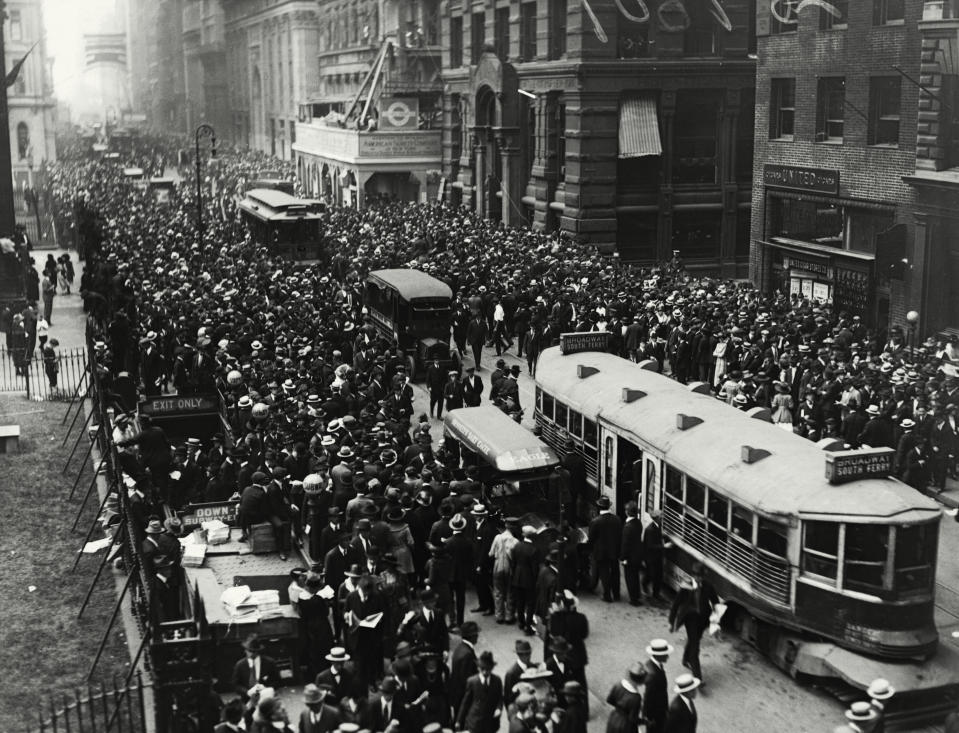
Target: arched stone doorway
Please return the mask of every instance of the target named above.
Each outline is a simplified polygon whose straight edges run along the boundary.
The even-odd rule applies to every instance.
[[[501,218],[502,210],[501,198],[498,194],[501,189],[502,165],[496,130],[500,127],[501,117],[495,92],[488,86],[484,85],[477,90],[475,101],[475,118],[474,139],[476,194],[476,210],[482,216],[497,220]]]

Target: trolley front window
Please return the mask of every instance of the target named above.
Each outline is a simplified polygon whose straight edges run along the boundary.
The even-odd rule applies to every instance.
[[[843,588],[874,594],[885,587],[884,577],[889,547],[889,526],[866,524],[846,524],[843,573],[844,577]]]
[[[574,410],[570,409],[569,414],[569,430],[572,435],[578,438],[582,437],[582,415]]]
[[[840,524],[831,522],[809,521],[804,523],[804,537],[802,563],[803,572],[831,580],[834,586],[837,578],[838,565]]]
[[[938,538],[938,526],[935,522],[928,524],[896,527],[895,556],[895,590],[900,594],[912,591],[930,591],[933,581],[933,568],[935,564]]]

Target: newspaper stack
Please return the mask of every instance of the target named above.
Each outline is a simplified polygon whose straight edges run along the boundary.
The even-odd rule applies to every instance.
[[[184,567],[201,567],[204,563],[207,546],[202,544],[189,544],[184,546],[184,549],[181,562]]]
[[[261,619],[272,618],[282,616],[279,594],[278,590],[263,590],[251,592],[248,602],[254,604]]]
[[[258,621],[260,616],[256,604],[250,600],[252,594],[249,586],[235,586],[224,591],[220,597],[225,609],[230,614],[232,622]]]
[[[207,531],[207,542],[211,545],[218,545],[228,542],[230,537],[230,527],[220,520],[215,519],[201,523],[201,528]]]

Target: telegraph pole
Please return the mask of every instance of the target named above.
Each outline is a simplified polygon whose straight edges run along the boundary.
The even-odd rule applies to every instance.
[[[10,237],[14,234],[16,222],[14,208],[10,133],[6,78],[7,72],[5,54],[5,41],[3,33],[3,25],[7,18],[5,7],[5,0],[0,0],[0,84],[4,87],[0,91],[0,236]]]

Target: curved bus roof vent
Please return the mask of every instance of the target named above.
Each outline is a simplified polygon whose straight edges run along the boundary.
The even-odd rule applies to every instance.
[[[579,364],[576,372],[578,378],[583,379],[587,378],[595,374],[599,373],[599,369],[585,365]]]
[[[741,446],[741,458],[744,463],[749,464],[755,463],[771,455],[769,451],[764,449],[746,445]]]
[[[684,431],[703,423],[702,419],[698,417],[681,413],[677,413],[676,428]]]
[[[646,396],[646,392],[636,389],[622,388],[621,401],[624,403],[629,404]]]

